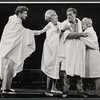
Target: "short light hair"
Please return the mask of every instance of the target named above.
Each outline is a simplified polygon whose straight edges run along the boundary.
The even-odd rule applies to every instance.
[[[84,17],[82,20],[82,22],[85,22],[86,23],[88,27],[90,27],[94,24],[93,23],[91,18]]]
[[[73,11],[74,14],[77,15],[77,10],[74,8],[68,8],[66,11],[66,13],[70,11]]]
[[[48,22],[52,21],[51,20],[52,15],[55,13],[56,13],[56,11],[51,9],[50,9],[46,11],[45,14],[45,20]]]
[[[19,12],[22,13],[24,12],[22,11],[27,11],[28,13],[29,9],[27,7],[23,6],[18,6],[15,11],[15,13],[17,16]]]

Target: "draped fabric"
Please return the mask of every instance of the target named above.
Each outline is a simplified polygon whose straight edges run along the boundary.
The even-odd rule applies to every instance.
[[[99,47],[98,40],[95,30],[94,31],[93,27],[90,27],[88,28],[83,32],[87,33],[85,32],[89,33],[88,37],[85,38],[83,37],[80,38],[83,43],[85,43],[86,47],[86,62],[85,67],[86,65],[85,72],[85,77],[90,78],[95,78],[100,77],[100,56]]]
[[[22,23],[21,19],[20,19],[15,15],[11,15],[13,16],[10,16],[8,21],[4,28],[1,40],[0,55],[1,62],[0,66],[1,74],[0,72],[1,76],[2,79],[2,76],[4,68],[2,60],[4,58],[12,60],[14,63],[14,69],[13,78],[18,72],[22,71],[23,67],[24,60],[32,54],[35,50],[35,43],[34,32],[32,30],[24,28],[22,25]]]
[[[62,37],[64,41],[63,41],[65,46],[64,47],[65,51],[65,55],[66,59],[64,60],[63,61],[61,65],[61,70],[66,70],[66,74],[71,76],[78,75],[82,77],[85,76],[85,46],[83,42],[79,39],[67,39],[67,37],[70,33],[74,31],[71,26],[70,30],[67,30],[64,32]],[[78,32],[82,32],[81,23],[82,22],[78,19],[77,18],[78,24]],[[66,20],[62,23],[62,27],[67,24],[70,25],[69,21],[67,20]]]
[[[58,51],[60,50],[59,47],[59,34],[60,34],[57,30],[53,24],[54,23],[49,22],[48,24],[51,28],[48,30],[47,30],[46,34],[46,38],[44,43],[43,50],[42,58],[41,69],[46,75],[54,79],[59,79],[59,63],[61,60],[60,59],[62,54]],[[60,30],[60,23],[58,22],[57,24]]]

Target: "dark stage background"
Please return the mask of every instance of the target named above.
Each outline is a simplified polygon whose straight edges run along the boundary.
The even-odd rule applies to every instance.
[[[77,9],[78,13],[77,17],[80,19],[82,19],[84,17],[89,17],[93,20],[93,24],[94,28],[97,33],[99,44],[100,42],[100,24],[99,26],[100,22],[100,3],[93,3],[95,4],[91,3],[63,3],[57,4],[57,3],[55,4],[53,3],[49,4],[51,3],[46,4],[40,3],[36,4],[32,3],[26,4],[22,3],[24,4],[20,4],[18,3],[14,4],[8,3],[10,4],[0,4],[0,37],[1,37],[3,29],[8,20],[8,17],[11,15],[13,15],[15,10],[17,6],[22,5],[27,6],[29,9],[28,16],[27,20],[23,22],[23,25],[27,28],[29,28],[33,30],[39,30],[43,28],[47,23],[44,19],[44,15],[46,10],[50,9],[54,9],[57,12],[59,19],[60,22],[64,21],[66,18],[66,9],[70,7],[73,7]],[[41,67],[41,59],[42,55],[43,45],[45,38],[45,33],[43,34],[35,37],[36,41],[36,50],[30,57],[25,60],[24,69],[40,69]]]

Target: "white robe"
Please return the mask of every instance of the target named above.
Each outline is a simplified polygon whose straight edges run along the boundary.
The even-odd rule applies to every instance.
[[[66,74],[71,76],[78,75],[82,77],[85,75],[85,46],[82,41],[79,40],[81,39],[66,39],[68,35],[69,33],[70,35],[70,31],[68,30],[67,29],[64,33],[62,38],[63,38],[65,46],[64,45],[65,49],[64,47],[65,51],[65,55],[66,59],[62,62],[61,70],[66,70]],[[77,18],[78,22],[78,32],[82,32],[81,23],[82,22],[78,19]],[[66,20],[62,23],[62,28],[64,24],[65,26],[66,24],[70,25],[69,21],[67,20]],[[72,29],[71,27],[71,31],[73,31]]]
[[[54,27],[53,23],[49,22],[48,24],[52,27],[48,30],[47,30],[46,34],[46,38],[44,43],[43,50],[42,60],[41,69],[46,75],[54,79],[59,79],[59,63],[60,59],[59,59],[61,55],[64,55],[60,53],[59,52],[59,33],[58,33],[56,28]],[[60,24],[58,21],[58,26],[60,29]]]
[[[14,63],[14,69],[13,78],[18,72],[22,71],[23,67],[24,60],[28,57],[31,56],[29,55],[35,51],[35,45],[34,32],[31,30],[27,29],[22,26],[22,22],[20,18],[19,18],[15,15],[11,15],[13,16],[10,16],[8,21],[5,27],[4,28],[3,33],[1,39],[0,55],[1,62],[0,67],[1,72],[0,75],[1,75],[0,77],[2,78],[4,66],[3,67],[2,58],[4,58],[11,59]]]
[[[95,30],[94,31],[93,27],[90,27],[88,28],[83,32],[87,33],[85,32],[89,33],[88,37],[84,38],[86,37],[82,37],[79,39],[81,39],[84,44],[85,42],[86,47],[87,45],[86,53],[86,57],[85,72],[85,77],[88,78],[98,78],[99,77],[100,79],[100,56],[99,47],[98,40]]]

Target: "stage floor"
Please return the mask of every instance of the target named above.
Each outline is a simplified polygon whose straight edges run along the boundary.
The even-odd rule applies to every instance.
[[[15,89],[17,93],[15,94],[1,94],[1,91],[0,94],[0,98],[62,98],[62,95],[60,94],[54,94],[54,96],[52,97],[47,96],[44,94],[45,90],[43,89],[17,89],[19,88]],[[78,94],[76,90],[69,90],[68,95],[67,99],[68,98],[84,98],[82,97]],[[99,98],[93,95],[95,91],[94,90],[90,90],[90,91],[92,95],[90,95],[86,98]]]

